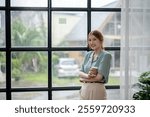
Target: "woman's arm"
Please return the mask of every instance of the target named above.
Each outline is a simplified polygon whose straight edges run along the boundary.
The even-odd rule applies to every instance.
[[[89,78],[88,74],[81,71],[79,73],[79,77],[84,79],[88,79]]]
[[[103,78],[102,74],[98,73],[96,76],[90,79],[92,81],[101,81]]]
[[[80,80],[83,81],[88,81],[86,82],[90,81],[89,82],[97,81],[101,81],[103,79],[101,74],[98,73],[95,77],[94,75],[90,76],[92,75],[90,74],[85,73],[81,71],[79,73]]]
[[[99,81],[99,82],[103,79],[101,74],[98,73],[95,77],[92,77],[88,76],[88,78],[80,78],[80,80],[85,81],[89,82],[88,81],[90,82]]]

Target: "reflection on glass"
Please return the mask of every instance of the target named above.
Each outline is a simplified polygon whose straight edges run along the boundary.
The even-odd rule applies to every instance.
[[[94,29],[98,29],[103,33],[104,37],[104,45],[109,47],[112,46],[120,46],[121,32],[121,14],[117,12],[92,12],[91,17],[91,22],[92,30]]]
[[[104,8],[114,8],[121,7],[121,0],[91,0],[91,6],[97,8],[101,8],[99,7]]]
[[[47,4],[47,0],[11,0],[11,6],[25,7],[47,7],[48,5]]]
[[[12,64],[11,73],[12,73],[11,76],[12,87],[37,87],[46,86],[47,88],[48,80],[48,64],[47,66],[48,61],[48,57],[46,52],[40,52],[36,51],[38,52],[12,52],[11,57],[11,66]]]
[[[6,56],[4,52],[0,52],[0,88],[6,88]]]
[[[80,85],[78,73],[82,62],[83,61],[83,57],[85,53],[86,52],[76,51],[63,51],[65,52],[60,51],[56,51],[52,53],[52,72],[53,80],[52,78],[53,86],[71,86]]]
[[[12,95],[12,100],[48,100],[48,93],[46,92],[13,92]]]
[[[87,46],[86,42],[87,38],[87,13],[83,12],[52,12],[52,46],[59,47],[68,47]]]
[[[5,12],[4,11],[0,11],[0,48],[5,46]]]
[[[0,0],[0,6],[5,6],[5,0]]]
[[[6,100],[6,93],[1,93],[0,91],[0,100]]]
[[[79,100],[80,99],[79,96],[79,90],[75,91],[53,91],[52,94],[52,99],[55,100]]]
[[[87,7],[87,0],[52,0],[52,7]]]
[[[40,47],[47,46],[47,13],[42,11],[14,11],[12,12],[11,13],[11,34],[12,46],[19,47],[25,46],[26,47]]]

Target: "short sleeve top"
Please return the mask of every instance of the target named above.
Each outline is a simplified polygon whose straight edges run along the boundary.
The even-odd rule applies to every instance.
[[[89,51],[86,55],[82,64],[81,67],[80,71],[87,73],[88,73],[91,67],[97,67],[98,69],[98,73],[100,73],[103,77],[104,83],[107,83],[108,81],[109,74],[111,63],[111,54],[108,52],[104,50],[100,52],[96,60],[93,60],[93,56],[94,52],[93,51]]]

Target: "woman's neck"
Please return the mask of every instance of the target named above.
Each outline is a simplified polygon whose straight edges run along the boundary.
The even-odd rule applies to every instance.
[[[97,49],[99,50],[94,50],[94,54],[97,55],[104,49]]]

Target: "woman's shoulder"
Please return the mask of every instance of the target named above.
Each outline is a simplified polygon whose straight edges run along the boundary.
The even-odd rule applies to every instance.
[[[111,54],[111,53],[105,50],[103,52],[104,56],[110,57],[110,59],[112,55]]]
[[[88,51],[87,53],[86,51],[86,56],[90,56],[93,52],[94,51]]]
[[[92,55],[92,51],[87,51],[85,55],[85,60],[88,60]]]

